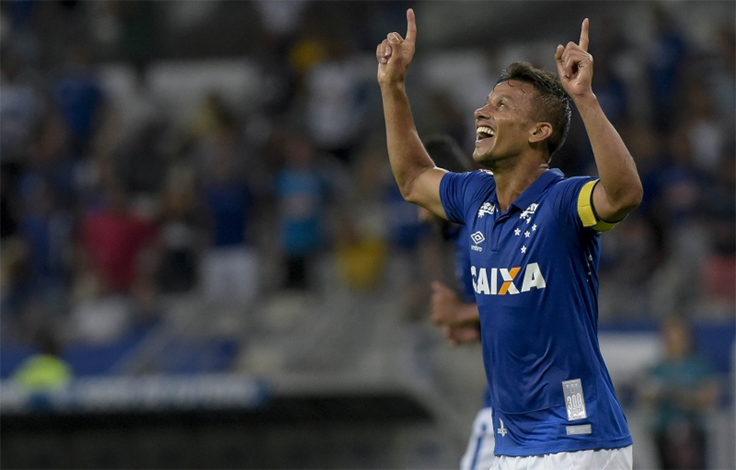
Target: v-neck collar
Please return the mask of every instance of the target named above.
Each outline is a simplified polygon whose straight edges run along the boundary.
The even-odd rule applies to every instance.
[[[538,195],[542,193],[549,185],[558,180],[564,178],[563,173],[557,168],[547,170],[515,199],[511,204],[507,212],[510,212],[511,207],[515,207],[522,211],[525,210],[538,199]]]

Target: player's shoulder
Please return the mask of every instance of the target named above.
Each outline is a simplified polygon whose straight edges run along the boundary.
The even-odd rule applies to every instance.
[[[596,179],[589,176],[576,176],[568,177],[564,177],[560,177],[553,181],[549,188],[552,192],[558,196],[565,196],[573,198],[577,196],[585,185]]]
[[[483,169],[479,169],[473,171],[460,173],[448,172],[443,177],[443,184],[446,184],[454,188],[474,191],[482,188],[486,189],[495,187],[495,180],[491,171]]]
[[[479,169],[471,172],[465,173],[468,175],[468,179],[477,184],[486,186],[490,185],[495,186],[495,179],[492,171],[487,169]]]

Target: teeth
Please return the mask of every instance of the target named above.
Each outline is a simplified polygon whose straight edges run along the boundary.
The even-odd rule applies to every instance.
[[[477,128],[476,129],[476,135],[480,137],[486,136],[491,137],[495,136],[495,131],[488,127],[482,126]]]

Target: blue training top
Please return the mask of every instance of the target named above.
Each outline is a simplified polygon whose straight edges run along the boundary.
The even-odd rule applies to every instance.
[[[447,173],[440,183],[440,197],[449,220],[467,225],[470,243],[471,271],[481,322],[483,357],[491,392],[496,432],[496,455],[523,456],[581,450],[624,447],[632,444],[632,438],[599,349],[597,334],[598,263],[600,254],[599,231],[609,229],[612,225],[598,219],[592,207],[592,192],[597,180],[587,177],[565,178],[559,170],[548,170],[520,195],[503,214],[499,211],[494,177],[489,171],[480,170],[470,173]]]

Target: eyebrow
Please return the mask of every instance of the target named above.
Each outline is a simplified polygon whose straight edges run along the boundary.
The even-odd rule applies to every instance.
[[[501,99],[505,99],[512,102],[515,102],[514,98],[510,95],[504,94],[498,94],[495,96],[497,96]],[[492,93],[490,93],[487,97],[487,103],[490,103]]]

